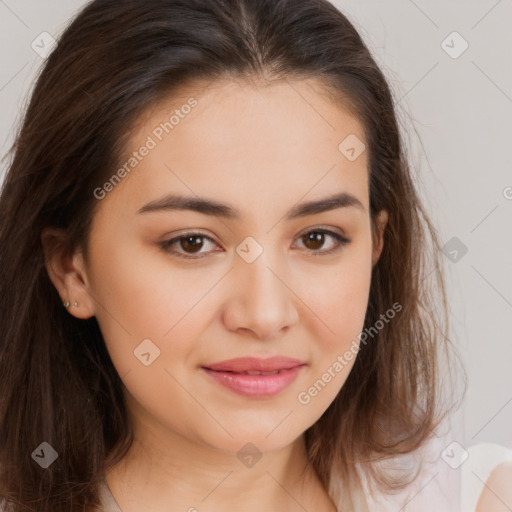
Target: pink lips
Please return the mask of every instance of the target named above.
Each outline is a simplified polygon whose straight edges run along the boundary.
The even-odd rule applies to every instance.
[[[295,379],[305,363],[299,360],[281,356],[278,356],[266,359],[262,359],[251,357],[233,359],[202,367],[202,369],[219,383],[238,394],[251,397],[268,397],[276,395],[290,385]]]

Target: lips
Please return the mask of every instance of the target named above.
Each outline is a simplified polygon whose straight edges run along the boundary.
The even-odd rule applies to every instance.
[[[254,398],[262,398],[275,396],[286,388],[295,380],[305,363],[299,360],[281,356],[278,356],[266,359],[260,359],[252,357],[233,359],[201,367],[203,371],[219,384],[237,394]]]
[[[261,374],[273,374],[299,366],[306,364],[297,359],[281,356],[276,356],[270,358],[264,359],[248,357],[232,359],[217,363],[203,366],[206,368],[216,371],[220,371],[238,373],[243,373],[256,375]]]

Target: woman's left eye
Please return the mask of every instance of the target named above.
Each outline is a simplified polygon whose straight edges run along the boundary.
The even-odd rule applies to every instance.
[[[350,243],[351,240],[333,231],[325,229],[314,229],[302,234],[299,238],[299,240],[305,240],[305,243],[312,245],[316,249],[310,249],[314,254],[314,256],[321,255],[328,255],[338,251],[346,245]],[[322,246],[325,242],[326,236],[334,240],[334,245],[329,249],[320,251],[318,250],[318,245]]]
[[[208,251],[200,252],[204,245],[204,239],[216,245],[218,244],[210,237],[200,233],[191,232],[174,238],[167,241],[160,242],[159,244],[165,252],[171,253],[179,257],[187,259],[198,259],[204,257],[203,255],[195,256],[192,254],[208,254]],[[333,253],[339,250],[351,241],[340,234],[333,231],[325,229],[315,229],[305,232],[297,238],[303,240],[305,244],[311,244],[312,247],[305,247],[315,255],[325,255]],[[326,250],[317,250],[325,244],[326,237],[330,238],[334,240],[334,245],[330,248]]]

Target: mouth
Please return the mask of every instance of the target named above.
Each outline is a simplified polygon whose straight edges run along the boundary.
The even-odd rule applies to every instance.
[[[256,398],[272,397],[278,394],[291,385],[305,366],[304,362],[295,359],[278,357],[268,359],[246,358],[235,359],[207,366],[203,366],[200,368],[217,383],[231,391],[239,395]]]
[[[284,369],[280,369],[278,370],[264,372],[258,371],[252,371],[234,372],[226,370],[225,372],[227,373],[231,373],[239,375],[275,375],[288,370]],[[220,370],[212,370],[215,371],[222,371]],[[208,368],[206,369],[210,369],[212,368]]]

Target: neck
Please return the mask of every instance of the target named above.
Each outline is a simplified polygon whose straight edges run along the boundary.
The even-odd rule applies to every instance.
[[[259,460],[249,458],[242,461],[234,455],[192,442],[174,433],[166,432],[165,439],[154,432],[142,437],[136,435],[135,440],[125,457],[115,466],[106,471],[107,484],[123,512],[143,510],[162,511],[174,510],[195,511],[241,509],[247,512],[266,510],[285,510],[289,511],[318,510],[336,512],[335,508],[308,461],[303,435],[281,450],[263,454]]]

